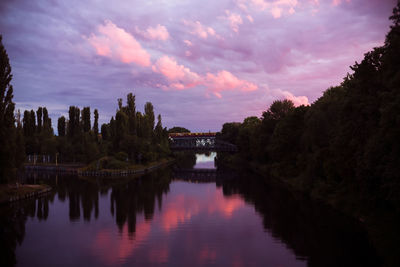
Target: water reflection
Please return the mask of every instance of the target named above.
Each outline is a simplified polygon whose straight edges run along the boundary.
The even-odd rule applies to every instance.
[[[198,169],[215,169],[215,159],[217,155],[217,153],[215,152],[208,152],[204,153],[197,153],[195,154],[196,158],[196,163],[193,168]]]
[[[251,203],[262,217],[264,228],[276,238],[285,243],[295,254],[298,259],[307,259],[308,267],[317,266],[381,266],[382,263],[369,241],[361,223],[341,214],[322,204],[311,200],[300,194],[294,194],[286,190],[279,184],[272,182],[261,184],[259,180],[249,177],[245,179],[236,179],[228,181],[219,181],[226,196],[240,194],[247,203]]]
[[[1,208],[1,266],[10,266],[18,262],[18,266],[47,265],[105,266],[126,265],[152,265],[165,264],[171,266],[204,265],[249,266],[379,266],[379,262],[362,228],[355,222],[325,207],[298,196],[294,196],[273,183],[266,183],[247,176],[240,176],[234,179],[232,174],[226,175],[218,172],[216,182],[199,184],[173,180],[174,175],[171,170],[166,169],[141,178],[127,179],[82,179],[78,177],[30,174],[26,179],[49,184],[55,189],[53,193],[43,198],[21,202]]]

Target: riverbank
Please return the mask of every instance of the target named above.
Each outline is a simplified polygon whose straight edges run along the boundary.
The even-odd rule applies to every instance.
[[[5,185],[0,185],[0,204],[8,203],[37,196],[50,192],[52,188],[50,186],[46,185],[27,185],[15,184],[7,184]]]
[[[360,222],[368,235],[369,239],[383,260],[385,266],[400,266],[400,248],[398,245],[400,242],[400,230],[398,226],[400,223],[400,215],[390,207],[384,203],[376,201],[373,197],[368,198],[365,195],[353,193],[358,192],[357,188],[351,188],[343,185],[334,187],[328,184],[320,182],[311,188],[305,187],[303,180],[299,177],[282,177],[277,174],[272,167],[241,159],[238,155],[234,155],[223,160],[222,166],[232,168],[237,171],[249,171],[254,173],[262,179],[275,181],[286,188],[295,195],[301,194],[317,202],[324,203],[336,210]]]
[[[175,162],[175,159],[171,158],[167,158],[145,164],[135,164],[129,165],[123,169],[108,169],[94,170],[92,165],[83,166],[82,164],[57,164],[59,165],[51,164],[41,164],[35,165],[25,164],[25,170],[44,171],[48,171],[61,172],[75,174],[81,176],[102,176],[106,177],[111,176],[127,176],[147,173],[171,164]]]

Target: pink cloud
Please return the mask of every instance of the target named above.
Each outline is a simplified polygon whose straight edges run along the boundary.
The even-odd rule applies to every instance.
[[[162,74],[171,83],[170,85],[171,89],[181,90],[193,87],[200,83],[200,78],[198,74],[192,71],[184,66],[177,63],[175,59],[167,56],[164,56],[159,59],[156,62],[152,67],[152,69],[154,72]]]
[[[281,94],[286,98],[284,99],[291,100],[297,108],[297,106],[299,106],[303,105],[307,106],[310,105],[309,102],[308,98],[305,96],[295,96],[291,93],[287,91],[281,91],[279,90]]]
[[[337,6],[341,4],[342,0],[332,0],[332,4],[333,6]],[[346,1],[348,3],[350,3],[350,0],[343,0]]]
[[[224,70],[220,71],[215,75],[211,73],[208,73],[204,76],[199,75],[183,65],[179,65],[174,58],[168,56],[164,56],[156,61],[156,63],[151,67],[154,72],[162,74],[169,82],[169,86],[161,85],[157,85],[165,90],[183,90],[197,86],[205,86],[209,92],[211,92],[220,99],[222,96],[221,91],[238,90],[245,92],[253,91],[258,89],[256,84],[243,80],[241,80],[228,71]]]
[[[188,47],[189,45],[189,47],[193,45],[191,41],[189,40],[185,40],[183,41]]]
[[[272,8],[270,12],[271,12],[272,16],[275,18],[280,18],[282,14],[282,9],[278,7],[273,7],[275,8]]]
[[[219,72],[215,75],[207,72],[205,79],[205,83],[207,90],[212,92],[216,96],[220,98],[222,97],[221,92],[224,91],[228,91],[236,89],[247,92],[256,90],[259,88],[255,84],[247,81],[238,79],[238,78],[228,71],[224,70]]]
[[[239,25],[243,24],[243,21],[240,15],[236,13],[232,13],[228,10],[225,11],[227,17],[224,18],[229,22],[229,23],[232,30],[237,33],[239,29]]]
[[[246,18],[247,18],[249,22],[253,23],[254,21],[253,17],[251,15],[247,15]]]
[[[136,31],[140,33],[141,35],[150,40],[159,40],[164,41],[168,40],[170,36],[168,31],[166,27],[159,24],[155,27],[149,27],[145,30],[147,31],[142,31],[137,27],[136,26]]]
[[[215,36],[216,34],[215,30],[213,28],[202,25],[199,21],[195,21],[195,22],[187,20],[183,20],[183,24],[189,27],[190,29],[190,33],[204,39],[207,39],[209,35],[211,36]]]
[[[134,38],[135,37],[124,30],[125,29],[120,28],[110,21],[106,20],[104,25],[98,26],[98,34],[92,34],[90,37],[86,38],[90,45],[94,47],[98,55],[107,57],[118,60],[124,63],[134,63],[141,66],[150,66],[151,62],[149,53],[141,47],[140,43]]]
[[[290,15],[295,13],[295,9],[294,9],[298,4],[298,0],[274,0],[270,1],[264,0],[239,0],[238,5],[239,7],[243,9],[243,7],[252,6],[254,9],[259,10],[265,10],[269,11],[274,18],[280,18],[283,14],[284,13],[290,14]],[[319,0],[311,0],[314,1],[314,2]],[[341,1],[339,0],[333,0],[336,1]]]

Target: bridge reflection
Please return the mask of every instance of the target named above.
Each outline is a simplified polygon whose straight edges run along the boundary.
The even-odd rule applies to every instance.
[[[235,177],[235,176],[234,172],[220,171],[217,169],[195,168],[191,169],[175,169],[173,172],[173,178],[174,180],[178,180],[196,183],[209,183],[224,180],[229,180]]]

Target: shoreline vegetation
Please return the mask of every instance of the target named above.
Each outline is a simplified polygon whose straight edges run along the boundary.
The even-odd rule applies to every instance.
[[[234,155],[226,154],[217,155],[219,164],[235,166],[245,161],[265,177],[277,178],[294,188],[304,192],[315,198],[326,199],[338,206],[350,207],[355,203],[361,209],[371,207],[390,210],[395,214],[400,214],[400,144],[399,140],[400,130],[400,1],[398,1],[391,17],[392,24],[385,40],[384,45],[366,53],[363,60],[350,67],[353,73],[348,73],[340,85],[327,89],[320,98],[310,105],[295,106],[291,100],[275,100],[260,118],[255,116],[245,118],[243,122],[233,122],[225,123],[217,137],[238,147],[239,153]],[[342,202],[342,198],[348,200]]]
[[[360,221],[367,231],[371,241],[385,262],[385,266],[400,266],[400,230],[398,226],[400,222],[400,141],[400,46],[400,1],[398,1],[391,17],[392,24],[383,45],[365,54],[363,60],[350,67],[353,73],[347,75],[339,86],[332,87],[325,91],[322,96],[309,106],[295,106],[291,100],[275,101],[260,117],[248,117],[241,123],[237,122],[225,123],[218,138],[238,146],[239,151],[236,155],[224,154],[218,155],[217,162],[218,166],[224,166],[256,172],[266,179],[277,180],[294,193],[299,193],[318,201],[324,202],[339,211]]]
[[[9,203],[30,198],[35,197],[49,193],[52,189],[50,186],[42,184],[35,185],[21,184],[15,183],[17,184],[10,184],[0,185],[0,205],[2,204]]]
[[[77,174],[79,176],[124,176],[129,175],[142,174],[147,173],[152,171],[169,165],[175,162],[174,158],[168,157],[170,158],[165,158],[155,161],[144,164],[126,164],[124,168],[116,169],[96,169],[96,162],[88,165],[74,164],[50,164],[40,163],[36,165],[28,164],[24,164],[25,170],[49,171],[60,172],[65,172],[73,174]]]

